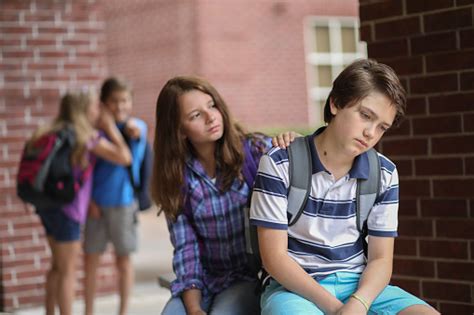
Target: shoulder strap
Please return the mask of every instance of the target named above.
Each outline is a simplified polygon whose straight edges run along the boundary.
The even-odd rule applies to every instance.
[[[288,208],[287,210],[290,214],[288,221],[288,225],[290,226],[296,223],[303,211],[307,201],[311,188],[312,170],[311,155],[309,141],[313,141],[311,136],[307,136],[305,137],[299,137],[294,140],[288,148],[289,160],[289,177],[290,183],[288,195]]]
[[[139,187],[138,183],[136,183],[133,173],[132,168],[132,164],[125,166],[125,167],[129,176],[130,182],[134,191],[134,193],[137,193],[139,191]],[[131,152],[131,140],[125,132],[124,128],[119,128],[119,130],[126,143],[130,150]]]
[[[380,191],[380,163],[377,152],[372,147],[367,153],[369,164],[369,175],[368,179],[359,179],[357,185],[356,201],[357,213],[357,227],[360,232],[367,235],[366,226],[368,217],[374,205]]]

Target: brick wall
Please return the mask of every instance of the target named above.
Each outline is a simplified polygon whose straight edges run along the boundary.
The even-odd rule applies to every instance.
[[[16,197],[15,180],[20,154],[25,140],[36,127],[49,121],[56,114],[59,102],[59,97],[64,91],[86,85],[97,85],[104,76],[106,67],[104,55],[104,23],[99,5],[94,1],[81,0],[57,1],[44,0],[28,1],[2,0],[0,4],[0,183],[1,190],[0,199],[0,310],[11,310],[15,308],[41,304],[44,298],[44,289],[45,273],[49,267],[50,253],[43,230],[36,215]],[[115,285],[112,281],[114,276],[107,267],[99,282],[110,289]],[[78,286],[78,294],[82,289],[82,285]],[[113,262],[108,258],[105,265]]]
[[[361,40],[367,41],[369,57],[375,58],[392,66],[400,75],[409,95],[408,106],[408,118],[400,128],[384,138],[380,149],[397,163],[401,177],[400,195],[401,199],[399,237],[396,242],[394,274],[394,282],[425,299],[445,314],[472,314],[474,310],[474,99],[474,26],[473,22],[474,0],[452,0],[418,1],[406,0],[374,1],[360,0]]]
[[[118,0],[105,4],[107,36],[107,56],[110,73],[126,76],[135,86],[135,106],[138,116],[145,119],[152,130],[154,126],[154,109],[159,91],[166,81],[173,76],[181,74],[197,74],[209,79],[224,97],[236,118],[251,129],[259,129],[272,126],[307,126],[309,122],[309,104],[307,90],[304,42],[305,18],[309,16],[357,16],[357,1],[351,0],[326,1],[318,0],[280,1],[231,0],[137,1]]]

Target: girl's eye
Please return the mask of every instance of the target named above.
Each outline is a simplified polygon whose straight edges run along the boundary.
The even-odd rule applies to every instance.
[[[380,127],[380,128],[382,132],[385,132],[389,129],[387,127],[381,126]]]
[[[198,118],[200,115],[200,113],[196,113],[192,115],[191,118],[192,120]]]

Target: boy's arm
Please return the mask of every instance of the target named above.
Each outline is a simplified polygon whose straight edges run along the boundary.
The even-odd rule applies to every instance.
[[[313,302],[328,315],[336,314],[339,309],[343,306],[342,302],[331,294],[320,285],[295,261],[287,254],[288,240],[288,234],[287,230],[280,230],[267,228],[258,226],[258,235],[260,252],[265,270],[278,282],[287,289],[300,295]]]
[[[368,262],[359,282],[358,288],[354,294],[365,301],[370,306],[374,300],[379,294],[388,284],[392,274],[394,243],[394,237],[383,237],[369,236],[368,247]],[[355,298],[350,298],[339,314],[366,314],[367,311],[362,303]]]

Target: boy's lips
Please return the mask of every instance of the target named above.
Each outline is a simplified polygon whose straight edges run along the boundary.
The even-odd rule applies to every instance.
[[[364,147],[368,147],[368,145],[365,141],[358,139],[355,140]]]

